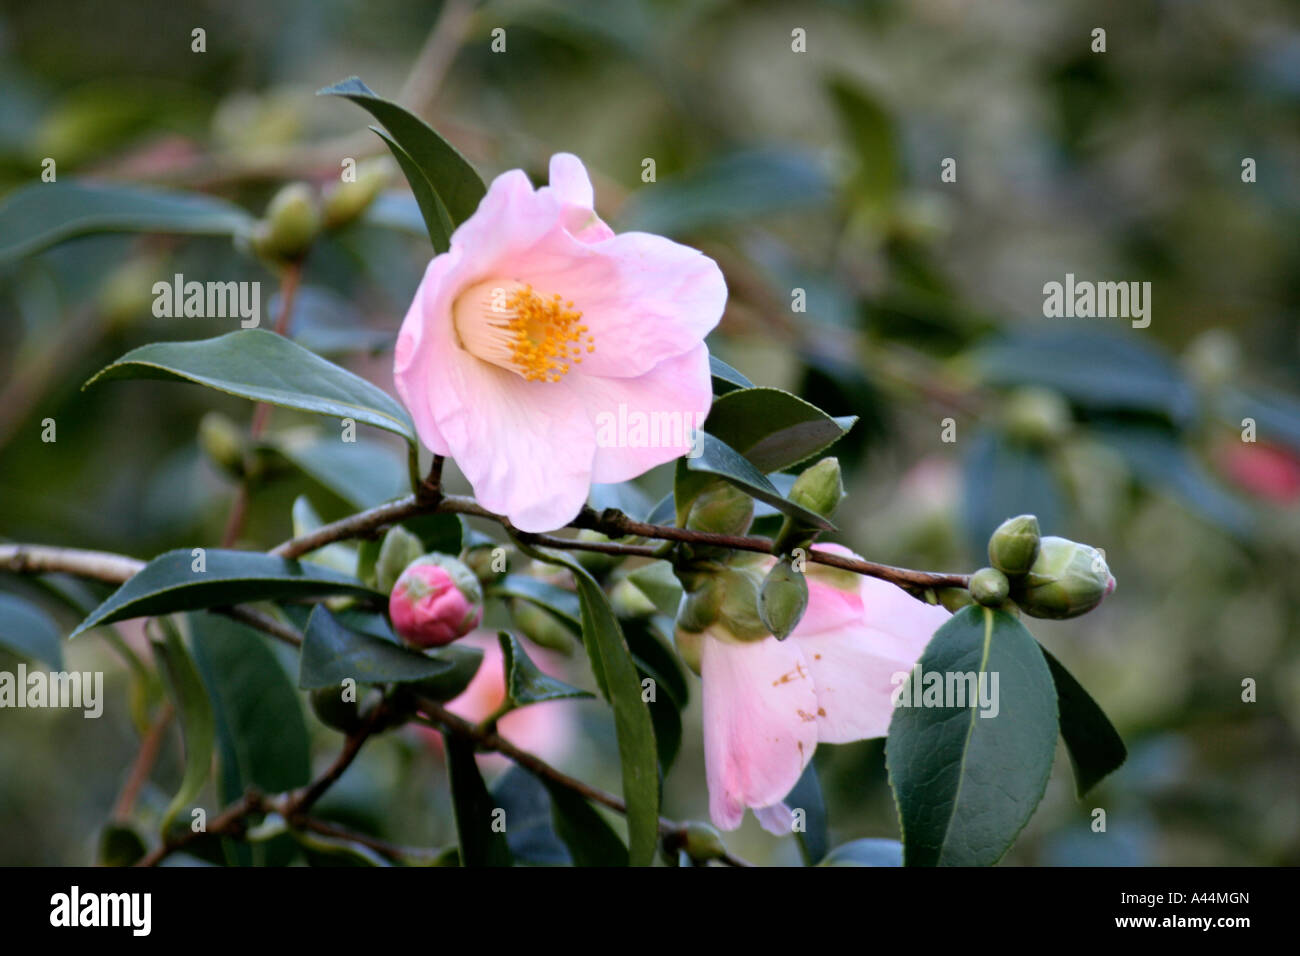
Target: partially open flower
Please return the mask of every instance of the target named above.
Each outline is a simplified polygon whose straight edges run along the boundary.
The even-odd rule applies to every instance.
[[[717,264],[697,251],[658,236],[636,232],[617,235],[593,212],[593,189],[582,162],[568,153],[551,158],[549,186],[534,190],[522,170],[508,171],[494,180],[476,212],[453,233],[449,251],[433,259],[402,326],[395,353],[395,382],[423,442],[435,453],[453,457],[485,507],[506,515],[521,531],[542,532],[562,527],[580,511],[592,483],[620,483],[688,452],[712,400],[712,390],[705,336],[719,322],[726,300],[726,286]]]
[[[826,575],[811,566],[806,575],[809,595],[807,609],[787,640],[733,634],[722,615],[698,636],[702,680],[705,756],[712,821],[726,831],[739,827],[746,808],[753,808],[761,824],[774,834],[791,832],[792,810],[783,803],[821,742],[842,743],[886,735],[892,714],[892,674],[912,669],[934,631],[950,617],[946,610],[917,601],[899,588],[875,578],[851,576],[830,568]],[[820,548],[848,556],[852,553],[834,544]]]
[[[482,616],[482,592],[477,579],[469,569],[456,559],[440,555],[428,555],[414,561],[404,570],[392,589],[389,604],[390,617],[396,632],[407,643],[421,648],[445,645],[470,632],[480,623]]]

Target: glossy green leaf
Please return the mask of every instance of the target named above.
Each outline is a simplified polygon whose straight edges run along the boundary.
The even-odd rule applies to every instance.
[[[753,383],[740,372],[710,353],[709,359],[714,391],[715,395],[721,395],[736,389],[753,388]]]
[[[126,619],[266,600],[278,600],[337,594],[350,594],[382,599],[382,595],[363,586],[357,579],[308,562],[288,560],[261,553],[217,549],[177,549],[152,560],[111,595],[72,632],[72,638],[93,627]],[[196,550],[203,551],[203,570],[196,570]]]
[[[598,687],[612,706],[622,770],[623,794],[627,805],[630,865],[647,866],[653,862],[658,840],[659,791],[658,756],[652,718],[647,704],[642,698],[640,677],[618,620],[603,590],[584,568],[566,555],[535,550],[519,543],[521,550],[539,559],[569,568],[577,584],[581,610],[583,640]]]
[[[251,400],[364,423],[398,434],[414,444],[414,428],[404,409],[383,390],[276,333],[261,329],[245,329],[207,340],[152,343],[130,351],[92,377],[83,388],[104,380],[145,379],[190,381]]]
[[[207,691],[195,665],[178,631],[167,619],[163,619],[163,640],[154,642],[155,653],[158,657],[181,722],[185,752],[185,766],[180,787],[164,812],[160,828],[165,835],[180,811],[191,804],[201,791],[210,774],[215,740],[215,719]]]
[[[659,613],[671,617],[676,616],[683,593],[682,586],[674,574],[671,563],[667,561],[654,561],[639,567],[628,573],[627,577],[655,606]]]
[[[705,423],[705,430],[744,456],[761,472],[768,473],[792,468],[822,452],[848,432],[857,418],[836,419],[802,399],[781,389],[751,387],[730,392],[715,399]]]
[[[1077,796],[1081,798],[1106,776],[1118,768],[1128,756],[1122,739],[1102,709],[1056,657],[1040,646],[1053,678],[1058,699],[1060,732],[1067,748],[1075,775]]]
[[[550,797],[555,832],[568,848],[574,866],[623,867],[628,865],[629,858],[628,849],[613,828],[597,810],[584,798],[570,789],[543,779]]]
[[[709,477],[720,477],[784,514],[794,517],[811,527],[834,531],[834,525],[820,515],[798,505],[784,497],[768,478],[740,453],[708,432],[699,434],[699,445],[701,453],[698,457],[679,459],[677,472],[676,495],[679,522],[683,521],[689,504],[707,484]]]
[[[495,804],[505,811],[507,823],[507,841],[515,863],[538,865],[567,865],[572,863],[571,854],[555,832],[549,792],[540,779],[517,765],[511,765],[494,783],[492,794]]]
[[[240,798],[250,786],[270,795],[304,786],[310,779],[310,752],[307,726],[298,693],[262,634],[213,613],[188,615],[193,659],[207,689],[216,723],[220,797],[226,805]],[[250,846],[223,840],[227,859],[240,864],[283,865],[289,861],[296,849],[288,836]]]
[[[1004,855],[1042,798],[1053,761],[1058,730],[1056,694],[1050,672],[1036,640],[1010,613],[973,606],[961,610],[937,630],[921,657],[892,718],[886,747],[887,767],[899,812],[907,865],[992,865]],[[932,699],[909,688],[919,676],[927,684],[937,680],[941,693]],[[981,707],[980,694],[965,692],[984,673],[989,707]]]
[[[563,588],[524,574],[510,574],[491,586],[492,596],[507,596],[521,598],[537,605],[557,615],[577,632],[581,631],[581,605],[577,595]]]
[[[316,482],[357,509],[368,509],[409,492],[406,463],[403,457],[384,444],[358,436],[356,442],[343,442],[337,427],[332,435],[322,433],[314,429],[294,430],[270,438],[262,444],[282,455]]]
[[[498,806],[486,788],[476,762],[473,744],[458,735],[450,734],[444,736],[461,865],[466,867],[499,866],[512,866],[511,853],[502,824],[509,825],[508,819],[502,819]]]
[[[407,154],[430,185],[448,214],[453,227],[462,223],[474,213],[487,190],[480,176],[462,155],[436,132],[416,116],[397,104],[378,96],[355,76],[319,91],[318,95],[341,95],[365,109],[386,128],[396,145]]]
[[[248,213],[229,202],[205,195],[114,184],[72,182],[36,183],[13,191],[0,202],[0,263],[27,256],[70,238],[98,232],[142,232],[213,235],[247,234],[255,221]]]
[[[435,252],[440,254],[449,250],[450,237],[454,229],[448,212],[433,184],[415,159],[385,131],[371,125],[372,130],[384,141],[411,187],[428,235]]]
[[[56,670],[63,670],[62,641],[59,628],[50,616],[38,606],[15,595],[0,592],[0,646],[18,655],[49,664]]]
[[[819,866],[898,867],[902,866],[903,856],[903,845],[895,840],[872,838],[866,838],[853,841],[835,848],[818,864]]]
[[[298,687],[306,690],[339,686],[346,678],[362,684],[411,682],[438,676],[452,669],[450,660],[428,655],[343,626],[325,606],[317,606],[312,612],[308,621],[301,650]]]
[[[654,697],[648,703],[653,725],[661,775],[666,776],[679,753],[683,733],[681,713],[689,703],[689,689],[677,654],[666,646],[660,638],[654,625],[647,620],[631,619],[622,622],[624,634],[643,684],[647,677],[654,682]]]
[[[508,697],[516,707],[548,701],[566,699],[593,698],[593,694],[572,686],[541,671],[529,657],[516,637],[507,632],[501,631],[498,636],[503,654]]]

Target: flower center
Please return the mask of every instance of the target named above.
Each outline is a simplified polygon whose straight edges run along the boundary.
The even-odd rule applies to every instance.
[[[581,324],[582,312],[574,309],[574,303],[558,294],[547,296],[538,293],[529,285],[512,280],[490,279],[469,287],[457,299],[452,308],[453,324],[462,346],[476,357],[521,375],[525,380],[557,382],[575,365],[582,363],[582,354],[594,352],[595,344],[587,325]]]

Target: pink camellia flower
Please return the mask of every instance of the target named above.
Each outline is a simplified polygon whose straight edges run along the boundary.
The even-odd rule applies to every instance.
[[[1219,454],[1220,465],[1234,484],[1256,497],[1277,505],[1291,505],[1300,499],[1300,458],[1284,448],[1264,443],[1244,443],[1233,439],[1221,443]]]
[[[712,821],[723,830],[738,828],[747,807],[753,808],[763,828],[778,834],[791,833],[793,815],[782,801],[797,782],[819,743],[844,743],[886,735],[893,710],[894,673],[911,671],[932,635],[950,617],[946,609],[922,603],[895,586],[875,578],[850,576],[808,565],[809,604],[799,624],[784,642],[771,637],[746,641],[735,638],[719,623],[705,630],[700,646],[705,756]],[[851,552],[836,545],[821,545],[820,549],[850,556]]]
[[[409,644],[422,648],[446,645],[468,633],[480,624],[483,612],[481,587],[473,573],[458,560],[440,555],[428,555],[415,560],[402,573],[394,585],[389,602],[389,613],[395,632]]]
[[[496,177],[476,212],[452,234],[449,251],[432,259],[395,344],[395,383],[421,438],[434,453],[453,457],[485,507],[507,516],[521,530],[540,533],[564,526],[581,510],[592,483],[620,483],[685,453],[712,400],[705,335],[718,323],[726,303],[726,284],[715,262],[697,251],[655,235],[634,232],[617,235],[594,213],[593,188],[579,158],[561,152],[550,159],[550,186],[534,190],[521,169]]]

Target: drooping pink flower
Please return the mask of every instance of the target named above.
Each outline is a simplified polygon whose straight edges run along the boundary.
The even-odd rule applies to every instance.
[[[687,452],[713,397],[704,337],[722,317],[727,292],[719,267],[702,253],[658,236],[634,232],[616,235],[596,214],[590,178],[578,157],[561,153],[550,159],[550,185],[534,190],[522,170],[507,171],[493,181],[477,211],[453,233],[449,251],[433,259],[403,323],[396,346],[395,382],[423,442],[435,453],[453,457],[485,507],[506,515],[522,531],[543,532],[564,526],[581,510],[592,483],[622,482]]]
[[[429,555],[416,560],[405,569],[395,583],[389,598],[389,612],[395,632],[410,645],[423,648],[445,645],[467,634],[481,623],[483,609],[481,588],[473,573],[458,560],[440,555]]]
[[[738,641],[717,624],[705,631],[700,647],[705,755],[712,821],[728,831],[739,827],[746,808],[753,808],[763,827],[776,834],[791,832],[792,815],[783,801],[811,759],[818,743],[844,743],[886,735],[893,710],[894,674],[912,669],[935,630],[950,616],[943,608],[923,604],[892,584],[864,576],[844,589],[835,573],[825,575],[818,569],[808,574],[809,602],[803,618],[787,640]],[[848,549],[822,544],[823,549],[850,556]]]

